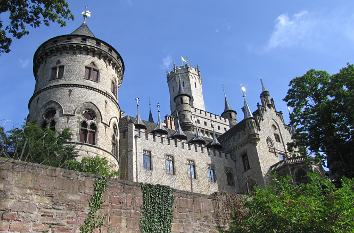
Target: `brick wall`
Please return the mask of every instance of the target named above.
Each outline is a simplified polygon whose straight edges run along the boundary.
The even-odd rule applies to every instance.
[[[0,159],[0,232],[59,232],[63,233],[70,232],[79,232],[79,228],[88,213],[88,202],[93,191],[94,176],[67,170],[11,160]],[[232,207],[241,208],[242,195],[233,194],[217,193],[209,196],[179,191],[175,191],[174,216],[172,227],[172,232],[217,232],[217,226],[226,226],[229,222],[229,218]],[[100,213],[106,216],[104,227],[99,232],[113,233],[118,232],[139,232],[140,211],[143,200],[139,184],[113,179],[109,181],[107,189],[104,195],[104,203]]]

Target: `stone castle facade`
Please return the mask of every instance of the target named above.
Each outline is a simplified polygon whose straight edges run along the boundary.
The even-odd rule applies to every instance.
[[[34,93],[29,102],[29,113],[28,120],[57,131],[69,128],[73,135],[71,143],[75,145],[79,153],[79,159],[85,156],[101,156],[106,158],[112,165],[119,169],[121,178],[130,181],[167,185],[176,189],[205,194],[217,192],[228,192],[247,193],[256,185],[265,185],[272,166],[292,156],[287,149],[287,143],[291,142],[291,129],[285,123],[281,112],[277,110],[269,92],[263,85],[257,110],[252,113],[244,95],[243,117],[237,117],[237,112],[231,108],[225,95],[225,111],[219,115],[206,111],[204,101],[200,68],[188,65],[176,66],[167,74],[167,82],[170,94],[170,104],[171,114],[162,119],[159,112],[157,121],[154,121],[150,110],[149,119],[145,121],[141,117],[137,100],[137,116],[124,116],[118,102],[118,90],[123,81],[124,63],[119,53],[109,44],[95,37],[85,22],[80,27],[70,34],[54,37],[41,44],[34,55],[33,70],[36,81]]]

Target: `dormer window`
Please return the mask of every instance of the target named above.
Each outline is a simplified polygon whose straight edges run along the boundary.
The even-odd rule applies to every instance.
[[[99,71],[94,63],[91,63],[89,66],[85,66],[85,79],[90,80],[96,82],[100,81],[99,80]]]

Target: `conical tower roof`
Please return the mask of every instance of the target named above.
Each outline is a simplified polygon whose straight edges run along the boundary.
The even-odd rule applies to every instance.
[[[82,35],[91,37],[95,37],[91,30],[89,28],[86,23],[82,23],[78,28],[71,33],[71,35]]]
[[[154,123],[153,114],[152,113],[150,99],[149,100],[149,114],[148,121],[152,123]]]
[[[161,123],[160,114],[160,106],[158,102],[157,106],[158,112],[158,120],[157,125],[152,132],[155,133],[160,134],[167,135],[168,133],[167,129],[164,127],[162,121]]]
[[[248,104],[245,95],[244,98],[244,107],[243,105],[242,110],[244,114],[244,119],[250,118],[254,116],[253,115]]]
[[[199,129],[197,128],[195,136],[189,141],[189,143],[196,144],[202,144],[204,145],[206,143],[203,137],[199,135]]]
[[[175,99],[179,96],[183,95],[187,96],[191,98],[191,96],[185,92],[184,88],[180,79],[179,77],[179,86],[177,96],[176,94]]]
[[[136,98],[137,109],[137,113],[136,118],[134,122],[135,128],[140,129],[144,129],[148,128],[146,126],[141,119],[139,109],[139,98]]]
[[[216,136],[215,130],[213,127],[213,139],[208,145],[208,147],[217,149],[221,149],[222,147],[222,146],[218,140]]]
[[[174,139],[177,139],[186,140],[187,138],[186,134],[184,133],[182,129],[179,121],[178,112],[176,112],[176,121],[175,126],[176,124],[176,130],[170,137]]]

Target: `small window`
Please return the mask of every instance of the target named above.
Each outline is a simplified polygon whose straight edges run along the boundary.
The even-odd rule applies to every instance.
[[[111,90],[115,97],[116,96],[117,98],[117,83],[114,81],[112,81],[111,86]]]
[[[195,162],[192,160],[188,160],[188,174],[191,179],[196,179],[196,173]]]
[[[143,153],[143,166],[145,170],[152,170],[151,152],[151,151],[144,150]]]
[[[99,73],[98,69],[94,68],[95,67],[86,66],[85,69],[85,79],[90,80],[96,82],[98,82],[99,78]]]
[[[246,171],[250,169],[250,166],[248,156],[249,155],[246,154],[242,155],[242,161],[243,163],[244,171]]]
[[[64,71],[64,67],[65,66],[62,65],[58,66],[52,67],[51,72],[51,80],[58,79],[64,78],[63,77]]]
[[[276,143],[277,142],[281,142],[281,140],[279,134],[275,133],[274,135]]]
[[[211,182],[215,183],[216,181],[216,176],[215,169],[213,165],[209,165],[208,168],[208,181]]]
[[[230,171],[229,168],[226,172],[227,185],[232,186],[236,185],[235,184],[234,177],[232,171]]]
[[[204,122],[204,126],[207,126],[207,122],[205,120]]]
[[[200,120],[198,119],[197,118],[197,123],[200,124]]]
[[[184,82],[183,80],[182,84],[183,88],[185,86]]]
[[[220,126],[218,126],[218,130],[220,130]]]
[[[174,160],[172,155],[167,155],[166,158],[165,163],[166,173],[172,175],[174,175]]]
[[[194,85],[195,83],[195,88],[197,88],[197,85],[195,81]]]
[[[115,123],[113,126],[112,144],[112,154],[117,160],[118,158],[118,138],[117,140],[118,132],[117,126]]]

